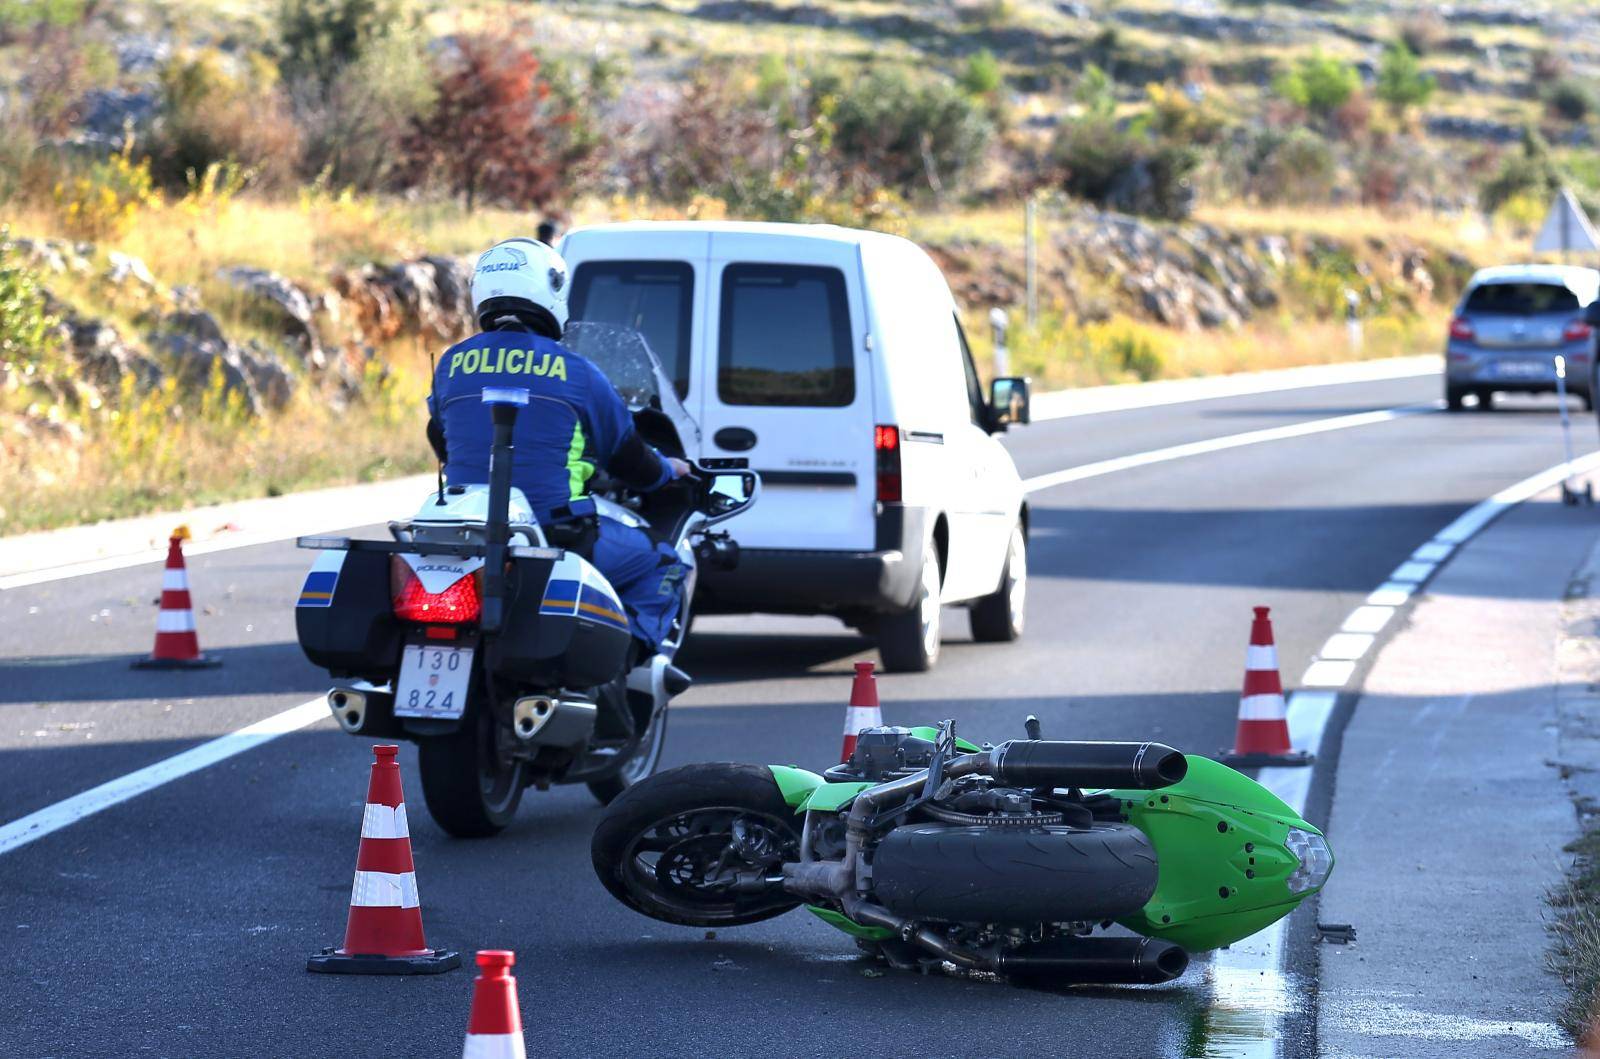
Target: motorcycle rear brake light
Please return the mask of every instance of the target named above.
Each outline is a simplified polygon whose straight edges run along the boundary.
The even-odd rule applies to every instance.
[[[1286,881],[1291,893],[1302,894],[1322,887],[1329,877],[1333,864],[1333,855],[1323,836],[1301,828],[1290,826],[1284,845],[1298,858],[1299,865]]]
[[[1451,338],[1467,341],[1475,341],[1475,330],[1469,321],[1461,317],[1457,317],[1452,319],[1449,325],[1449,334]]]
[[[1582,319],[1576,319],[1567,324],[1562,335],[1564,342],[1581,341],[1589,339],[1593,334],[1593,329],[1591,325]]]
[[[402,620],[433,625],[470,623],[477,620],[481,612],[481,598],[475,576],[463,576],[439,593],[429,593],[404,558],[393,556],[391,570],[391,596],[393,613]]]
[[[427,639],[444,640],[456,640],[459,631],[453,626],[430,625],[425,628],[424,634]]]
[[[877,425],[874,429],[874,444],[876,456],[876,499],[881,502],[900,502],[902,498],[902,477],[899,427],[892,425]]]

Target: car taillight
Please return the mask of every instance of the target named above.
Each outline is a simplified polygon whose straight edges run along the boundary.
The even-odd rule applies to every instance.
[[[475,622],[481,614],[481,598],[476,575],[463,576],[439,593],[428,592],[419,578],[402,557],[393,555],[391,563],[391,590],[392,608],[396,617],[406,621],[438,625]]]
[[[902,498],[902,478],[899,428],[893,425],[876,425],[874,432],[877,500],[881,502],[899,502]]]
[[[1466,341],[1475,341],[1475,330],[1469,321],[1460,317],[1454,317],[1449,324],[1449,334],[1451,338]]]
[[[1583,341],[1590,339],[1594,333],[1591,325],[1582,319],[1575,319],[1568,323],[1563,332],[1563,340],[1568,342]]]

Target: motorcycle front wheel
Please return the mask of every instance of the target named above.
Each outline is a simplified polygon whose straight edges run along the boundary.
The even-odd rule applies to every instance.
[[[782,863],[799,859],[799,822],[767,768],[752,765],[719,763],[678,767],[651,777],[626,790],[606,809],[590,845],[596,875],[614,897],[640,913],[665,922],[710,927],[746,924],[777,916],[798,906],[801,902],[778,887],[749,892],[735,886],[736,877],[753,871],[774,874]]]
[[[447,833],[460,838],[489,837],[503,830],[515,816],[525,785],[525,762],[503,763],[495,751],[493,721],[487,708],[473,709],[456,733],[419,740],[419,765],[425,803],[433,819]]]

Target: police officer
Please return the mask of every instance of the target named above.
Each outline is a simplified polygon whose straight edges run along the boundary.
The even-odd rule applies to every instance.
[[[600,369],[559,344],[568,320],[568,268],[561,256],[547,244],[523,237],[501,241],[478,258],[470,292],[480,333],[451,347],[436,366],[429,406],[428,435],[451,483],[487,483],[493,427],[480,397],[487,386],[528,389],[531,402],[515,425],[513,485],[521,489],[542,525],[559,529],[598,519],[592,559],[620,596],[629,613],[633,634],[653,655],[667,634],[679,608],[683,569],[674,550],[639,529],[597,515],[587,484],[597,468],[643,492],[690,472],[686,462],[662,455],[640,438],[623,400]]]

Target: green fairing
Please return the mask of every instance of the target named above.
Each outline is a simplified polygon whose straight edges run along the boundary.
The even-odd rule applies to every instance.
[[[1139,933],[1170,940],[1193,952],[1213,949],[1243,939],[1288,914],[1315,889],[1296,894],[1289,891],[1286,880],[1300,864],[1283,845],[1290,825],[1321,834],[1279,799],[1251,779],[1210,759],[1188,755],[1188,774],[1180,784],[1154,791],[1116,790],[1102,792],[1122,800],[1126,819],[1148,836],[1157,853],[1159,871],[1157,891],[1139,913],[1118,921]]]
[[[855,922],[840,912],[816,905],[806,905],[806,909],[828,924],[852,936],[871,941],[882,941],[894,937],[894,932],[886,928],[862,925]]]
[[[862,791],[876,785],[868,782],[828,783],[825,782],[811,793],[809,797],[800,807],[801,811],[839,812],[844,810]]]
[[[806,799],[815,789],[827,782],[822,776],[794,766],[770,765],[769,768],[787,804],[799,810]]]

